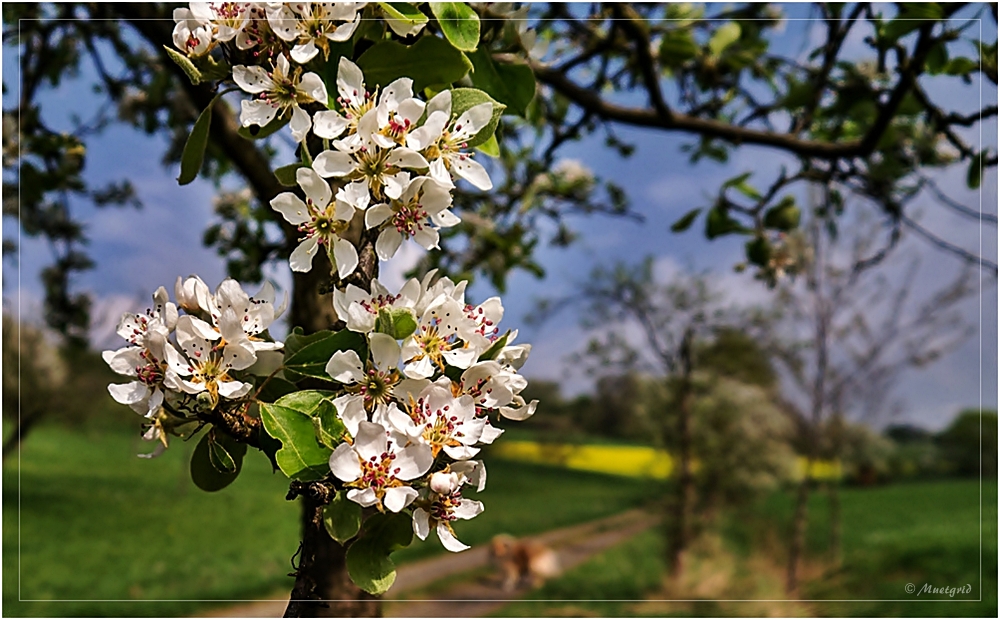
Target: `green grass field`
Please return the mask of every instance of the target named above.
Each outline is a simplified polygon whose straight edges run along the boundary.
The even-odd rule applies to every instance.
[[[981,505],[977,480],[948,480],[842,491],[844,564],[837,570],[824,563],[828,528],[825,496],[814,496],[809,508],[812,516],[808,537],[809,563],[814,573],[803,587],[802,599],[872,601],[839,603],[715,603],[710,598],[752,599],[781,598],[782,553],[775,546],[779,533],[787,531],[792,506],[790,494],[776,494],[730,519],[721,536],[723,553],[713,561],[695,556],[690,563],[695,571],[706,566],[723,576],[712,595],[689,595],[678,598],[702,598],[705,602],[680,604],[646,603],[544,602],[553,599],[658,599],[675,597],[663,588],[662,542],[658,532],[648,531],[597,556],[529,595],[535,602],[507,605],[497,616],[572,615],[630,616],[715,615],[925,616],[997,617],[997,482],[983,482]],[[971,595],[908,595],[903,588],[912,582],[918,590],[926,583],[936,586],[972,585]],[[982,508],[982,544],[980,548],[980,504]]]
[[[289,558],[298,546],[298,506],[284,500],[288,482],[280,473],[274,474],[261,454],[249,453],[241,477],[230,487],[213,495],[201,491],[192,484],[186,467],[194,444],[175,441],[162,457],[152,460],[137,459],[136,453],[150,449],[135,434],[109,430],[75,430],[42,427],[28,437],[19,464],[15,454],[3,470],[3,613],[18,616],[164,616],[192,614],[207,607],[220,605],[205,600],[262,598],[291,587]],[[488,465],[489,485],[480,496],[487,510],[474,520],[457,524],[459,538],[471,544],[483,543],[498,532],[525,535],[610,515],[644,502],[649,496],[649,486],[643,481],[492,460]],[[436,539],[416,544],[394,556],[402,562],[444,551]]]

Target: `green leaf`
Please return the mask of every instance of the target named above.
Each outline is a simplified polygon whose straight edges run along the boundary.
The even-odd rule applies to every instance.
[[[536,92],[536,80],[530,67],[525,64],[498,64],[494,62],[489,51],[484,48],[468,55],[474,68],[471,77],[472,85],[482,90],[501,103],[507,106],[510,112],[523,117]]]
[[[375,329],[379,332],[390,336],[398,340],[405,339],[416,331],[417,323],[415,312],[409,308],[392,308],[384,307],[379,310],[377,317]]]
[[[191,183],[197,176],[201,169],[204,160],[204,156],[208,141],[212,115],[212,108],[220,95],[217,94],[199,116],[195,123],[183,149],[181,160],[181,169],[178,181],[181,186]]]
[[[730,216],[726,210],[719,207],[713,207],[708,213],[706,219],[706,227],[705,234],[708,239],[713,239],[720,236],[736,233],[750,232]]]
[[[475,11],[464,2],[429,2],[429,6],[446,38],[457,49],[470,52],[476,50],[479,42],[480,34],[480,25],[478,16]]]
[[[333,401],[336,397],[336,393],[324,390],[303,390],[290,393],[278,400],[275,404],[294,410],[310,417],[317,440],[323,445],[333,450],[342,441],[346,430],[344,425],[338,416]]]
[[[268,380],[261,390],[259,395],[257,396],[257,400],[263,402],[274,402],[283,396],[295,391],[297,388],[293,383],[280,377],[275,376]]]
[[[980,187],[982,179],[982,163],[987,151],[983,150],[971,158],[967,176],[967,184],[970,189],[976,189]]]
[[[274,173],[280,184],[287,187],[292,187],[297,186],[296,173],[299,168],[308,167],[302,163],[299,162],[276,168]]]
[[[925,62],[928,73],[932,75],[936,75],[945,71],[948,65],[948,53],[945,41],[938,41],[929,51]]]
[[[882,35],[889,43],[893,43],[900,38],[924,25],[929,20],[940,20],[944,16],[942,8],[938,3],[902,3],[897,17],[886,24],[882,30]]]
[[[201,82],[209,82],[227,79],[231,76],[232,68],[227,62],[218,62],[209,55],[199,58],[199,70],[201,74]]]
[[[204,491],[211,492],[219,491],[233,482],[239,475],[246,450],[246,445],[236,441],[224,433],[213,430],[203,435],[192,454],[190,465],[190,471],[193,482]]]
[[[741,29],[738,23],[734,22],[727,22],[716,30],[711,37],[708,43],[709,50],[713,56],[717,56],[721,55],[723,51],[740,38],[741,34]]]
[[[752,176],[752,172],[748,172],[728,180],[723,184],[723,188],[733,188],[749,198],[755,200],[759,200],[763,197],[754,187],[748,184],[748,179]]]
[[[375,514],[367,520],[360,538],[351,545],[346,554],[346,562],[349,574],[352,580],[359,588],[373,595],[379,595],[388,591],[395,579],[395,565],[389,556],[394,551],[407,546],[411,543],[413,534],[411,517],[405,513]]]
[[[346,428],[338,415],[336,408],[331,400],[324,400],[313,416],[312,420],[315,432],[317,437],[322,444],[334,450],[343,440],[346,430]]]
[[[325,370],[326,365],[334,353],[339,351],[352,350],[356,351],[362,360],[367,359],[367,343],[364,335],[344,329],[338,332],[318,332],[322,337],[312,339],[306,344],[292,353],[287,350],[284,363],[286,377],[293,381],[297,381],[304,377],[311,377],[331,381]]]
[[[493,104],[491,120],[478,133],[467,141],[467,146],[473,148],[488,141],[494,134],[505,106],[495,100],[483,91],[473,88],[456,88],[451,90],[452,98],[452,112],[453,116],[459,116],[469,109],[477,105],[488,102]]]
[[[479,145],[475,148],[486,155],[495,158],[500,156],[499,144],[495,134],[494,134],[485,142]]]
[[[233,458],[225,448],[217,441],[209,441],[209,456],[211,464],[221,473],[231,474],[236,472],[236,464]]]
[[[767,240],[760,237],[751,240],[746,243],[746,254],[749,262],[759,266],[766,267],[771,257],[771,247]]]
[[[301,480],[313,480],[322,478],[329,473],[329,458],[332,450],[319,442],[316,436],[311,416],[295,409],[276,403],[271,404],[265,403],[260,404],[261,419],[265,429],[269,435],[281,442],[282,448],[276,452],[275,458],[279,468],[289,478]]]
[[[202,74],[187,56],[170,47],[165,45],[163,46],[171,60],[182,69],[192,84],[197,85],[202,81]]]
[[[671,232],[679,233],[688,229],[693,223],[702,209],[700,208],[696,208],[691,210],[675,222],[671,227]]]
[[[286,360],[292,355],[309,344],[316,342],[333,334],[334,332],[327,330],[318,331],[308,335],[304,334],[303,329],[299,326],[295,326],[285,339],[284,344],[284,356]]]
[[[660,61],[665,67],[679,67],[697,56],[699,49],[691,31],[687,29],[676,29],[665,32],[661,40],[659,51]]]
[[[429,20],[417,7],[405,2],[378,2],[379,6],[382,10],[386,22],[393,31],[402,38],[419,33]]]
[[[387,85],[397,78],[408,77],[413,78],[413,91],[418,92],[431,85],[452,84],[466,75],[472,67],[466,56],[443,39],[433,36],[422,36],[414,45],[407,46],[395,41],[388,40],[379,42],[367,50],[358,58],[357,63],[362,70],[369,88]]]
[[[248,127],[240,127],[237,132],[241,136],[248,140],[254,140],[266,138],[279,130],[289,123],[291,118],[290,114],[278,115],[266,125],[262,127],[255,125]]]
[[[957,57],[950,60],[945,70],[948,75],[957,76],[963,76],[979,69],[979,64],[969,58],[965,57]]]
[[[360,529],[362,521],[362,510],[359,504],[347,499],[344,491],[338,491],[332,501],[323,510],[323,522],[327,532],[333,539],[342,544],[356,536]]]
[[[785,196],[779,203],[765,212],[763,220],[764,226],[768,228],[784,231],[788,231],[793,230],[798,227],[801,217],[800,209],[796,206],[794,197],[790,196]]]

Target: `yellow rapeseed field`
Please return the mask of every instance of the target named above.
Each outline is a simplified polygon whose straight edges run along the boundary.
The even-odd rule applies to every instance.
[[[669,453],[649,447],[612,445],[580,445],[527,441],[507,441],[495,446],[492,450],[499,457],[517,461],[561,466],[571,469],[662,480],[670,477],[674,467],[673,459]],[[818,461],[813,463],[812,470],[813,478],[823,480],[841,478],[841,463],[834,461]],[[798,457],[796,465],[795,479],[801,479],[806,469],[806,458]]]

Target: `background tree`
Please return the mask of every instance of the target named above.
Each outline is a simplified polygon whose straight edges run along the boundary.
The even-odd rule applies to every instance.
[[[910,262],[901,275],[887,273],[882,264],[863,259],[871,254],[878,234],[860,214],[841,232],[827,226],[831,191],[828,187],[805,226],[809,241],[794,259],[802,277],[781,283],[777,297],[782,311],[779,333],[772,333],[770,346],[786,380],[785,406],[797,421],[799,450],[806,458],[805,474],[799,483],[789,549],[786,589],[791,593],[797,588],[799,564],[804,546],[808,496],[813,485],[812,464],[822,457],[825,445],[830,457],[841,458],[844,437],[835,430],[844,428],[843,418],[849,411],[870,421],[886,412],[893,385],[906,369],[927,364],[958,345],[970,335],[972,328],[962,321],[957,306],[976,292],[969,268],[925,299],[914,299],[913,284],[918,263]],[[839,499],[835,485],[831,487],[831,528],[839,532]]]

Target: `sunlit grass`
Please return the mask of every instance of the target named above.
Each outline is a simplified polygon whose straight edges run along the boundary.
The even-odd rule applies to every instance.
[[[284,499],[288,481],[279,473],[273,475],[267,459],[252,450],[247,456],[242,474],[232,486],[213,495],[198,490],[190,481],[187,464],[193,444],[175,441],[162,457],[151,460],[137,459],[135,454],[149,449],[134,432],[41,428],[27,438],[19,468],[16,454],[3,471],[3,610],[6,615],[186,615],[213,604],[170,602],[176,599],[259,599],[291,588],[289,559],[299,545],[298,506]],[[644,482],[528,464],[512,463],[490,457],[488,487],[479,497],[486,505],[486,511],[475,519],[455,526],[461,539],[471,544],[483,543],[500,531],[523,536],[614,514],[646,501],[657,493]],[[395,555],[404,562],[444,551],[436,539],[430,539]],[[139,601],[163,599],[168,602],[87,602],[96,599]],[[20,531],[17,522],[20,481]],[[17,602],[19,597],[43,602]],[[87,599],[60,603],[54,600]]]

